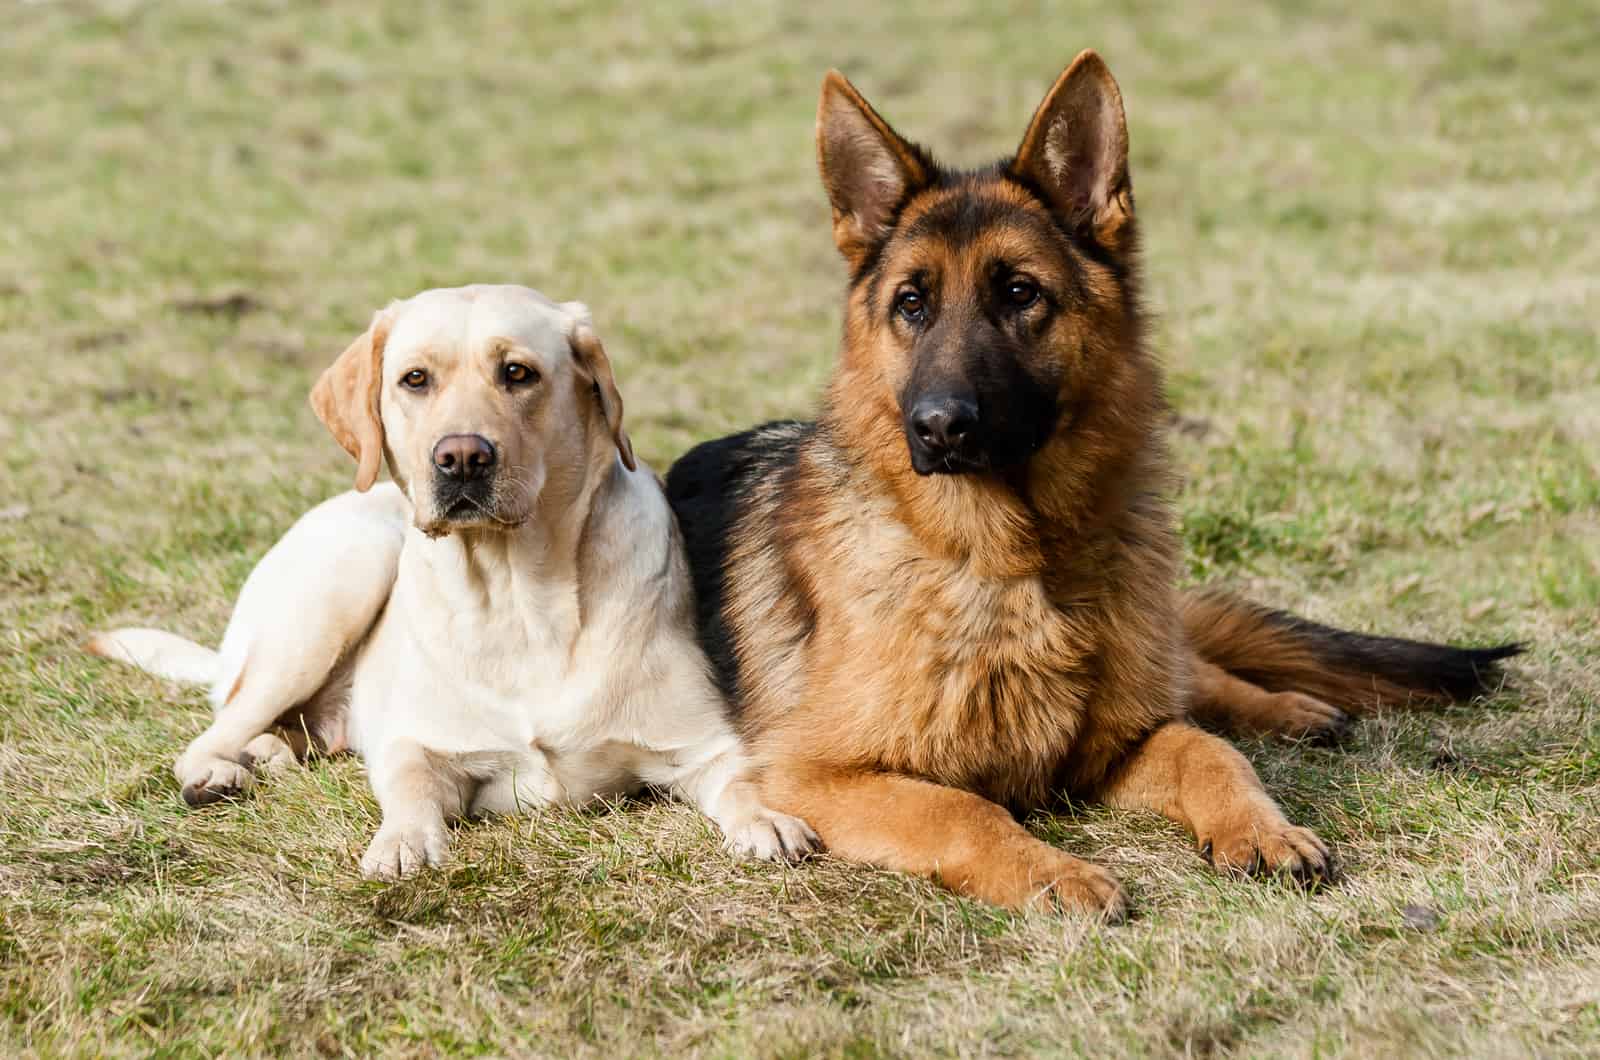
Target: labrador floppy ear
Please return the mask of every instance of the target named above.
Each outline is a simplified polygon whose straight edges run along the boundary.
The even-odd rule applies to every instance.
[[[606,423],[624,465],[630,471],[636,470],[637,465],[631,442],[623,426],[623,402],[615,381],[609,358],[593,328],[587,308],[580,303],[566,303],[562,306],[573,318],[569,341],[574,357],[590,376]]]
[[[325,370],[311,391],[310,403],[315,413],[340,445],[359,463],[354,488],[363,492],[371,488],[378,475],[384,451],[384,433],[379,408],[382,357],[391,322],[389,311],[380,311],[374,317],[366,332],[349,345],[330,367]]]
[[[1126,250],[1134,213],[1128,166],[1128,137],[1120,89],[1103,60],[1092,50],[1083,50],[1060,76],[1037,109],[1010,169],[1042,190],[1066,221],[1085,230],[1110,250]]]

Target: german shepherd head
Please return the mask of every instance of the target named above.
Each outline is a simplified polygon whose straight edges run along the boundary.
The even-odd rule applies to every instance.
[[[1109,461],[1127,471],[1127,454],[1146,440],[1161,398],[1156,368],[1142,350],[1136,268],[1137,238],[1124,113],[1119,88],[1099,55],[1084,50],[1058,79],[1034,114],[1015,156],[979,170],[959,173],[939,166],[925,149],[899,136],[838,71],[830,72],[823,86],[818,119],[819,164],[832,209],[834,238],[851,271],[843,353],[829,403],[832,416],[881,452],[893,431],[904,438],[898,461],[919,476],[962,476],[1025,492],[1039,481],[1041,455],[1059,448],[1054,486],[1065,469],[1080,493]]]

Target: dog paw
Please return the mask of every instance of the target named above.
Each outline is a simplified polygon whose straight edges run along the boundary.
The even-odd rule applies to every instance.
[[[1336,874],[1336,864],[1328,846],[1311,830],[1283,823],[1263,826],[1235,836],[1206,838],[1202,843],[1201,854],[1218,869],[1229,874],[1255,876],[1284,874],[1304,886],[1311,887],[1333,880]]]
[[[369,879],[396,880],[412,876],[424,868],[444,866],[448,853],[448,834],[442,822],[432,823],[395,825],[386,823],[382,826],[360,861],[361,873]]]
[[[1118,923],[1126,919],[1128,908],[1125,893],[1116,878],[1108,871],[1099,866],[1050,848],[1055,857],[1041,857],[1031,873],[1034,898],[1029,904],[1069,912],[1082,912],[1098,916],[1109,923]]]
[[[798,818],[762,808],[747,820],[732,825],[725,830],[725,848],[736,855],[764,860],[800,861],[809,856],[820,848],[820,839],[807,823]]]
[[[187,805],[194,808],[237,797],[250,789],[254,779],[250,769],[239,762],[218,758],[194,762],[180,761],[175,770],[182,784],[182,798]]]
[[[1127,900],[1119,883],[1110,872],[1094,864],[1068,854],[1039,840],[1029,842],[1024,850],[993,849],[961,868],[940,869],[937,877],[959,893],[1007,908],[1088,914],[1110,923],[1121,922],[1127,915]]]
[[[1272,715],[1274,728],[1280,735],[1322,743],[1335,743],[1347,734],[1352,723],[1351,717],[1342,710],[1314,697],[1296,692],[1281,692],[1273,695]]]
[[[291,746],[277,735],[270,733],[262,733],[246,744],[239,757],[242,764],[255,771],[273,771],[295,765],[298,760]]]

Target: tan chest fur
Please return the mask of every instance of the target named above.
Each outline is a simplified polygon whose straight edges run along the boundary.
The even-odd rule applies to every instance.
[[[802,656],[791,687],[791,735],[824,744],[826,755],[975,790],[1004,803],[1037,805],[1048,797],[1078,734],[1095,681],[1097,637],[1090,615],[1073,615],[1051,602],[1039,577],[994,578],[975,573],[968,562],[930,555],[900,522],[871,509],[837,510],[817,528],[824,533],[798,557],[814,608],[811,636],[791,646]]]

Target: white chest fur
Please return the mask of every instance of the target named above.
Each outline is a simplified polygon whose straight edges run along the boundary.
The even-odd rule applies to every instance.
[[[661,628],[661,607],[655,597],[672,595],[658,580],[668,575],[668,533],[642,533],[619,569],[607,570],[604,592],[584,592],[577,554],[579,528],[534,527],[474,539],[456,535],[434,541],[413,530],[407,538],[390,604],[356,661],[351,702],[352,743],[377,771],[391,748],[404,743],[449,758],[481,784],[489,803],[577,802],[634,789],[660,760],[669,760],[724,725],[714,700],[709,709],[687,711],[672,703],[675,722],[670,735],[652,731],[675,684],[697,687],[647,665],[648,649],[665,640],[673,657],[692,661],[697,657],[686,630]],[[669,517],[664,511],[635,514]]]

